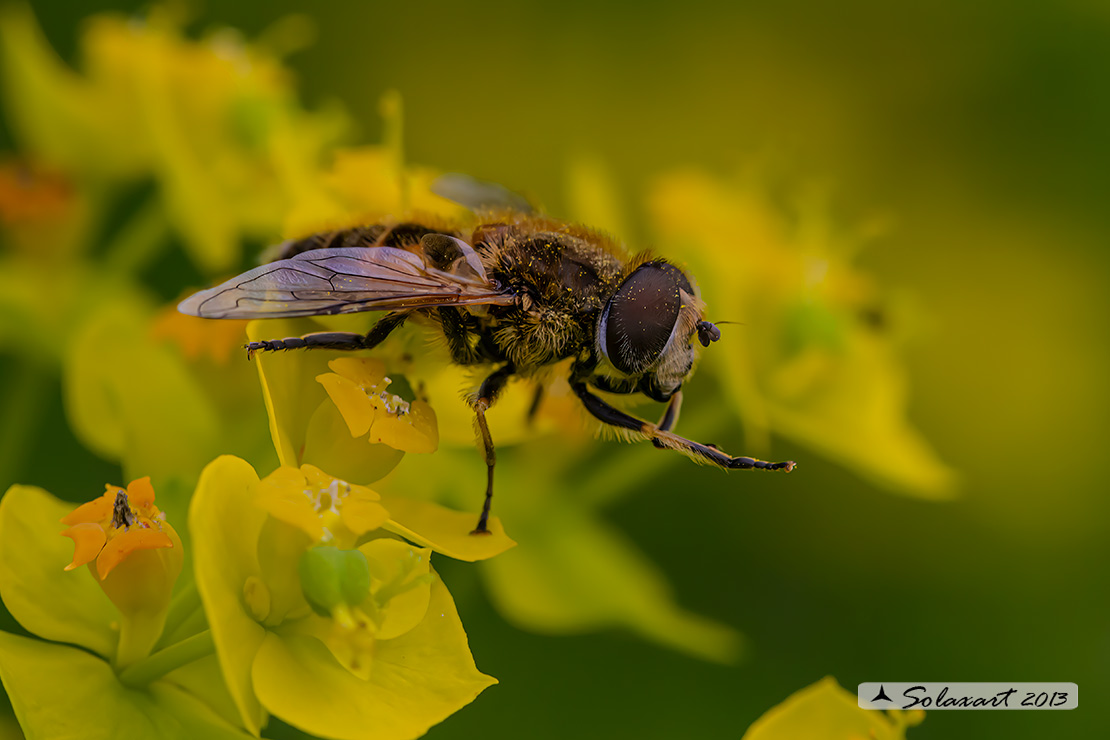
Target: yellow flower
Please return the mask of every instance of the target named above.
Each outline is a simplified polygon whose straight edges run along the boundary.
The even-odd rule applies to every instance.
[[[470,701],[494,680],[477,671],[449,594],[429,564],[429,550],[453,551],[455,532],[463,531],[471,559],[490,557],[513,545],[498,528],[490,539],[466,536],[470,516],[447,512],[433,505],[408,502],[397,505],[362,487],[350,485],[308,465],[299,470],[282,468],[261,481],[249,465],[233,457],[221,457],[204,469],[190,512],[198,588],[207,613],[223,674],[246,727],[257,735],[271,713],[310,733],[339,739],[368,737],[400,740],[417,736]],[[395,537],[402,532],[412,545]],[[315,545],[326,538],[328,547]]]
[[[316,380],[322,384],[342,415],[353,437],[361,437],[369,433],[368,439],[371,444],[383,443],[400,450],[425,453],[434,452],[438,446],[438,431],[435,414],[430,405],[420,399],[408,401],[386,390],[392,381],[386,376],[384,363],[374,358],[347,358],[332,359],[328,364],[333,372],[316,376]]]
[[[299,469],[282,467],[261,481],[256,490],[256,503],[272,516],[303,531],[314,542],[334,543],[351,548],[358,537],[385,524],[390,515],[380,503],[380,496],[365,486],[354,485],[328,475],[314,466],[305,464]]]

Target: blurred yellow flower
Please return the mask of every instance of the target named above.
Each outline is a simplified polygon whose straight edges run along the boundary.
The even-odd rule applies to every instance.
[[[378,222],[383,219],[418,214],[422,222],[449,221],[468,217],[470,213],[467,209],[432,192],[432,185],[441,173],[431,168],[406,164],[403,146],[403,111],[401,97],[395,90],[383,94],[380,109],[384,122],[385,132],[382,145],[334,149],[329,167],[321,172],[305,173],[300,196],[289,210],[284,225],[284,236],[294,238],[310,233]]]
[[[766,713],[749,728],[741,740],[864,740],[905,740],[905,729],[921,724],[926,714],[920,710],[897,710],[883,711],[862,709],[858,706],[857,697],[841,688],[832,677],[827,677],[797,692]]]
[[[304,180],[314,172],[324,152],[346,126],[346,118],[336,111],[313,115],[298,108],[288,74],[269,50],[247,44],[231,29],[216,30],[197,42],[183,37],[180,20],[166,6],[155,6],[143,19],[104,14],[90,17],[81,38],[82,74],[70,70],[50,48],[26,5],[7,5],[0,13],[0,72],[4,99],[14,131],[23,148],[37,160],[91,182],[126,182],[145,177],[156,179],[167,217],[181,235],[192,258],[207,273],[222,272],[237,264],[242,234],[268,238],[278,232],[288,205],[301,199]]]
[[[62,376],[68,421],[78,439],[94,452],[123,466],[125,475],[149,474],[159,491],[161,504],[173,522],[186,516],[188,497],[202,468],[220,453],[236,453],[261,466],[273,466],[274,458],[254,370],[240,353],[240,361],[223,363],[218,359],[243,345],[242,322],[231,322],[230,332],[218,331],[207,339],[210,350],[195,349],[206,345],[187,321],[170,320],[165,309],[143,299],[142,292],[108,293],[84,309],[83,319],[65,349]]]
[[[598,444],[584,435],[556,439],[549,433],[498,447],[497,491],[493,505],[503,521],[511,522],[513,536],[522,546],[482,563],[481,574],[493,605],[511,624],[541,634],[568,635],[612,629],[628,629],[646,640],[708,661],[734,663],[742,652],[742,637],[729,626],[688,611],[677,602],[664,574],[629,538],[605,520],[594,494],[596,486],[606,492],[631,473],[616,459],[588,455]],[[425,496],[476,512],[485,483],[485,469],[472,443],[442,448],[420,466],[401,465],[376,485],[393,516],[397,516],[397,503],[402,495]],[[473,513],[464,516],[462,540],[482,540],[465,534],[473,525]],[[720,564],[706,562],[707,573]]]
[[[955,476],[906,419],[907,383],[893,332],[884,323],[882,298],[872,280],[852,264],[857,242],[847,237],[837,238],[826,223],[820,200],[803,204],[795,224],[758,189],[724,181],[696,171],[679,171],[658,178],[650,194],[649,207],[662,250],[690,263],[713,318],[743,322],[741,328],[724,327],[727,335],[704,355],[701,372],[719,374],[724,395],[745,427],[751,446],[767,448],[769,432],[795,439],[893,490],[929,498],[951,497]]]

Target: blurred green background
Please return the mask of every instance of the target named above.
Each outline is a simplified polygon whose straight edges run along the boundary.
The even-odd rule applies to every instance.
[[[1096,738],[1110,725],[1101,697],[1110,687],[1107,464],[1110,286],[1110,5],[1092,0],[1037,3],[882,3],[874,0],[705,3],[487,2],[478,7],[442,2],[345,3],[325,1],[310,6],[318,39],[290,60],[309,108],[340,99],[372,142],[381,134],[376,101],[390,87],[404,95],[408,159],[493,180],[532,194],[555,214],[566,208],[567,159],[588,155],[611,168],[630,221],[630,240],[645,236],[643,198],[648,180],[668,168],[691,165],[722,175],[756,164],[777,183],[821,184],[847,222],[879,214],[893,225],[864,252],[863,263],[886,290],[912,296],[924,323],[906,355],[912,390],[911,419],[961,477],[961,498],[940,504],[889,494],[805,449],[776,440],[775,455],[802,463],[787,486],[780,477],[732,478],[676,460],[656,486],[620,499],[605,513],[663,568],[685,607],[733,626],[747,636],[747,658],[735,668],[705,664],[618,633],[558,638],[533,636],[508,626],[487,604],[474,569],[444,561],[440,566],[460,608],[479,668],[502,681],[428,737],[738,737],[755,718],[791,693],[830,673],[848,689],[870,680],[1075,681],[1084,689],[1081,708],[1072,712],[932,712],[910,738]],[[62,491],[116,476],[63,429],[59,389],[20,481]],[[198,7],[194,27],[229,24],[252,36],[281,16],[310,9],[291,2],[249,0]],[[53,2],[33,4],[51,42],[70,58],[83,16],[105,9],[137,10],[141,3]],[[688,409],[712,402],[713,386],[693,383]],[[645,455],[647,450],[606,443],[609,455]],[[682,429],[697,437],[698,419],[688,410]],[[737,245],[734,263],[721,268],[743,270],[743,245]],[[727,447],[744,451],[738,424]]]

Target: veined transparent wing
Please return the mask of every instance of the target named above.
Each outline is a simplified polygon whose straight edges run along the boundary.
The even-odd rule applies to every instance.
[[[513,294],[474,274],[472,270],[445,271],[430,266],[419,254],[395,247],[369,247],[365,248],[328,248],[312,250],[252,269],[218,286],[197,293],[178,304],[179,312],[206,318],[229,319],[281,318],[381,310],[399,310],[438,306],[511,305],[518,301]]]

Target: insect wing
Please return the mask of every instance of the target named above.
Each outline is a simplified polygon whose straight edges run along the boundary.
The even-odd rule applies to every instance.
[[[397,310],[436,306],[457,306],[486,304],[509,305],[516,302],[515,296],[469,273],[443,271],[429,266],[419,254],[393,247],[315,249],[253,269],[216,287],[199,292],[178,305],[179,312],[206,318],[239,319],[296,317],[378,310]]]
[[[447,173],[437,178],[431,185],[431,190],[438,195],[473,211],[492,210],[508,210],[526,214],[533,213],[535,209],[525,197],[498,184],[478,180],[463,174]]]

